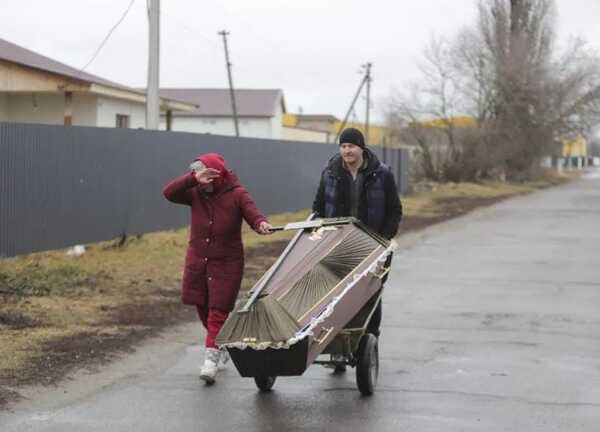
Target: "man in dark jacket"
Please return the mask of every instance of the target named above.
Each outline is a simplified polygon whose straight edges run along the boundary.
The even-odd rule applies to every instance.
[[[354,216],[373,230],[388,239],[392,239],[397,233],[402,214],[402,208],[393,174],[388,167],[380,162],[375,154],[366,148],[363,135],[358,129],[350,128],[344,130],[340,136],[339,154],[333,156],[322,173],[321,179],[313,205],[313,211],[317,217],[329,218]],[[381,319],[381,301],[372,317],[367,331],[379,337],[379,330]],[[389,265],[391,261],[391,254],[386,264]]]

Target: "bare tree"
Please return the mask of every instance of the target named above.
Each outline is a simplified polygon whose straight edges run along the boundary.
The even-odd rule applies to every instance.
[[[390,102],[390,109],[395,115],[390,117],[403,124],[405,129],[417,140],[424,156],[431,159],[431,133],[421,127],[423,120],[437,118],[440,132],[445,136],[447,151],[440,168],[430,167],[433,175],[439,177],[458,177],[485,176],[495,169],[504,172],[511,178],[520,179],[530,175],[542,156],[552,153],[559,138],[580,134],[587,135],[600,120],[600,62],[598,56],[580,40],[573,40],[561,56],[556,54],[555,37],[556,10],[553,0],[478,0],[478,20],[475,25],[462,31],[449,43],[435,38],[424,51],[423,82],[412,86],[408,94],[394,96]],[[477,127],[457,134],[456,115],[467,115],[475,119]]]
[[[394,94],[389,101],[388,125],[394,125],[401,128],[404,138],[418,146],[420,166],[423,176],[435,180],[440,180],[444,178],[444,166],[448,165],[458,157],[459,148],[455,124],[452,119],[461,111],[461,91],[460,76],[452,61],[452,50],[448,42],[437,38],[432,38],[424,53],[424,61],[419,67],[423,76],[422,82],[418,84],[414,83],[410,85],[407,92]],[[435,119],[440,127],[433,128],[425,125],[422,119]]]
[[[591,144],[590,155],[596,157],[600,157],[600,136],[594,134],[591,140]]]
[[[494,75],[493,79],[494,93],[493,130],[504,168],[511,177],[520,177],[525,176],[544,151],[545,144],[550,141],[540,117],[544,103],[544,83],[548,82],[551,74],[551,65],[554,34],[554,9],[552,0],[493,0],[480,2],[478,28],[483,44],[483,56],[494,65]]]
[[[592,135],[592,131],[600,121],[600,62],[596,53],[590,49],[584,41],[579,39],[572,39],[565,52],[553,65],[553,75],[548,79],[545,91],[545,126],[553,130],[556,135],[564,136],[579,134]]]

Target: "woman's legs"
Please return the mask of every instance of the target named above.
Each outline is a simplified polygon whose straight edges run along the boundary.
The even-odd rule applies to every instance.
[[[207,348],[217,348],[215,341],[218,334],[228,316],[228,312],[224,312],[220,310],[212,308],[208,310],[207,323],[207,331],[206,344],[205,344]]]
[[[208,327],[208,309],[206,306],[202,305],[196,305],[198,315],[205,329],[209,328]]]
[[[205,343],[206,349],[206,354],[205,361],[200,372],[200,378],[210,384],[214,383],[219,364],[222,354],[216,345],[216,338],[228,315],[228,313],[215,309],[206,309],[206,313],[198,307],[199,314],[205,325],[207,332]]]
[[[208,308],[202,305],[197,305],[197,311],[200,319],[207,332],[205,343],[206,348],[217,348],[215,341],[218,334],[229,314],[228,312],[224,312],[220,310],[212,308]]]

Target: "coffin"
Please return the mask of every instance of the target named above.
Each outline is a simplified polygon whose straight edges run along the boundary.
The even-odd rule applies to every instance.
[[[285,340],[265,340],[264,336],[246,334],[240,340],[224,339],[219,335],[216,343],[227,348],[238,371],[243,377],[301,375],[315,359],[376,294],[381,288],[382,278],[386,271],[384,263],[396,245],[378,235],[354,218],[336,219],[326,219],[287,225],[287,229],[298,229],[297,233],[275,265],[259,280],[249,296],[240,300],[236,309],[230,316],[224,327],[240,313],[248,309],[249,300],[254,294],[254,301],[267,296],[295,320],[297,331]],[[263,318],[258,315],[255,319],[259,321]]]

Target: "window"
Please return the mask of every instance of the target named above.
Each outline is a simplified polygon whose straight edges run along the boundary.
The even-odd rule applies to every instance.
[[[129,128],[129,123],[130,115],[116,114],[116,127],[119,128]]]

